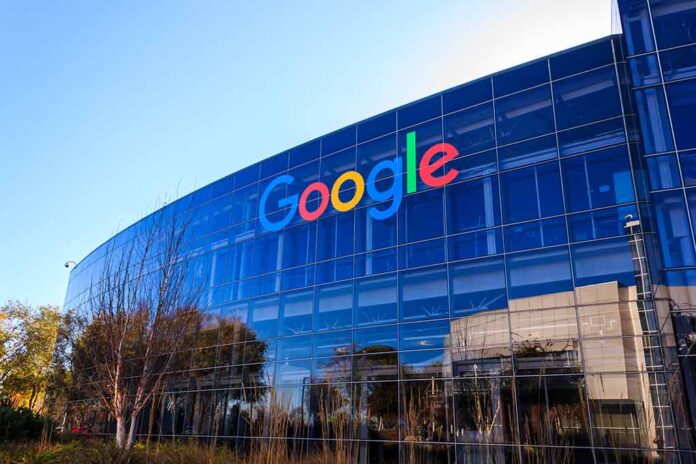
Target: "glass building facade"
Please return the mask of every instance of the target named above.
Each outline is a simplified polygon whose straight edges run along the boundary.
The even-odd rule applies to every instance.
[[[168,205],[190,218],[195,242],[187,257],[207,280],[201,307],[207,316],[196,346],[183,354],[169,377],[152,422],[143,414],[140,432],[163,436],[190,436],[234,444],[264,432],[270,387],[287,399],[292,421],[287,437],[307,448],[325,437],[318,423],[322,396],[330,386],[341,392],[340,405],[356,425],[348,438],[360,443],[360,462],[695,462],[696,365],[696,0],[619,0],[623,32],[474,81],[349,126],[245,168]],[[317,181],[331,186],[345,172],[356,171],[366,178],[381,161],[406,158],[413,147],[419,160],[431,146],[455,146],[458,155],[446,164],[458,173],[445,187],[433,187],[417,177],[414,193],[406,192],[394,215],[376,220],[369,208],[387,209],[394,199],[364,195],[354,208],[340,212],[330,203],[315,221],[287,215],[281,201]],[[72,270],[65,307],[76,308],[84,303],[107,247],[128,243],[139,230],[136,223],[90,254]],[[258,218],[262,199],[270,217],[289,217],[286,226],[270,233]],[[387,186],[400,181],[400,174],[372,179]],[[281,175],[292,175],[294,183],[267,187]],[[94,423],[109,433],[112,425],[95,413]],[[339,197],[359,197],[347,187]]]

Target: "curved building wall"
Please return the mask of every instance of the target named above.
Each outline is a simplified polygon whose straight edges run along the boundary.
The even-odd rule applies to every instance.
[[[694,254],[688,202],[688,180],[688,151],[654,158],[646,153],[644,131],[652,116],[640,112],[642,102],[635,70],[624,58],[625,36],[612,36],[451,89],[342,129],[236,172],[168,206],[192,217],[195,264],[209,278],[201,305],[209,319],[199,343],[170,377],[156,416],[154,435],[213,437],[232,443],[262,432],[267,396],[248,393],[255,386],[273,387],[286,398],[293,418],[292,437],[308,443],[322,436],[317,424],[326,385],[335,385],[360,425],[351,438],[361,441],[361,459],[408,460],[414,458],[448,462],[482,459],[481,442],[497,445],[486,457],[492,462],[523,460],[534,447],[550,447],[559,462],[567,458],[614,462],[618,459],[677,459],[676,452],[690,449],[692,429],[687,393],[694,383],[677,359],[688,357],[681,342],[689,320],[673,318],[675,301],[689,300],[691,272],[683,258]],[[65,307],[80,307],[96,274],[106,246],[131,241],[140,224],[133,225],[90,254],[72,271]],[[682,157],[680,176],[673,175],[678,156]],[[140,432],[149,433],[146,418]]]

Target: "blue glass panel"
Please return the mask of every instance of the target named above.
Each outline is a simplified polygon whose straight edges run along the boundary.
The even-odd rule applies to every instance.
[[[444,117],[443,121],[445,138],[445,142],[452,144],[458,149],[460,156],[481,151],[495,147],[495,137],[493,103],[488,103],[451,114]]]
[[[322,156],[325,156],[356,144],[356,126],[352,125],[334,132],[323,137],[322,136],[321,151]]]
[[[676,155],[672,154],[647,158],[648,172],[651,190],[659,190],[679,187],[681,184],[677,162]]]
[[[498,145],[504,145],[527,138],[554,132],[553,110],[551,104],[550,86],[543,86],[531,90],[500,99],[495,101],[495,107],[497,122],[497,129]]]
[[[685,186],[692,186],[696,185],[696,150],[691,152],[684,152],[679,154],[679,157]]]
[[[430,239],[444,235],[443,208],[443,189],[434,189],[425,192],[404,197],[403,203],[398,213],[399,219],[399,243],[405,243]]]
[[[340,257],[353,253],[353,227],[354,209],[348,212],[320,218],[318,222],[317,249],[316,259],[320,261]]]
[[[536,221],[505,227],[505,244],[507,251],[511,252],[547,246],[559,245],[567,242],[565,219],[562,217],[540,221]]]
[[[342,331],[319,334],[314,337],[313,356],[316,357],[327,357],[342,356],[351,354],[352,350],[352,335],[351,331]]]
[[[322,158],[320,164],[321,181],[327,184],[330,189],[338,177],[345,172],[355,169],[356,153],[356,148],[351,148]],[[351,182],[344,185],[347,187],[352,186]]]
[[[283,338],[278,341],[277,358],[280,361],[305,358],[311,357],[312,351],[311,335],[300,336]]]
[[[354,331],[354,344],[356,353],[373,352],[383,352],[396,351],[398,342],[397,337],[397,326],[392,325],[388,326],[376,327],[362,329]]]
[[[549,81],[549,72],[547,60],[541,61],[517,67],[511,70],[500,73],[493,76],[493,86],[496,99],[509,94],[545,83]]]
[[[302,165],[289,170],[288,174],[294,177],[295,179],[293,183],[287,186],[287,195],[301,195],[302,191],[310,184],[319,180],[320,176],[320,166],[319,159],[315,161],[306,163]]]
[[[696,4],[692,1],[662,0],[650,0],[651,10],[657,43],[660,49],[664,49],[696,42],[695,32],[696,30]]]
[[[395,246],[397,241],[397,216],[395,215],[383,220],[376,220],[370,216],[367,208],[362,208],[355,211],[355,244],[356,252],[361,252],[370,251],[387,247]]]
[[[565,246],[556,248],[547,249],[510,255],[506,257],[507,263],[509,298],[521,298],[546,294],[551,294],[571,290],[572,286],[568,250]]]
[[[448,237],[448,258],[450,261],[480,257],[502,253],[502,234],[500,228],[487,230]]]
[[[272,297],[254,301],[250,306],[249,326],[255,333],[258,339],[268,338],[277,336],[278,326],[278,317],[279,301],[278,297]]]
[[[505,222],[508,223],[540,218],[563,213],[563,205],[558,166],[557,162],[553,162],[524,169],[507,172],[501,175],[501,187]]]
[[[684,81],[667,85],[667,91],[676,142],[678,149],[696,148],[696,132],[693,127],[696,127],[696,79]]]
[[[289,151],[289,166],[292,167],[298,166],[308,162],[319,158],[321,143],[320,138],[306,143]]]
[[[198,238],[207,235],[210,230],[210,205],[205,205],[192,212],[193,216],[190,221],[189,226],[189,231],[192,237]]]
[[[355,280],[355,315],[354,322],[356,326],[361,326],[394,322],[397,320],[397,299],[398,293],[397,278],[396,274],[392,274],[365,279]]]
[[[478,177],[495,173],[497,170],[496,150],[490,150],[485,152],[477,154],[465,156],[460,156],[454,159],[449,163],[449,167],[459,170],[457,180],[463,180]]]
[[[628,156],[627,148],[623,146],[583,156],[563,159],[563,173],[567,205],[569,211],[578,211],[597,208],[635,200]]]
[[[304,290],[302,291],[285,293],[281,295],[281,306],[280,329],[279,331],[281,336],[310,332],[312,328],[314,295],[312,290]]]
[[[215,182],[211,187],[212,197],[214,199],[232,192],[234,188],[234,181],[235,183],[234,174],[226,177]]]
[[[674,149],[671,135],[668,115],[664,97],[664,91],[659,87],[654,87],[635,91],[635,95],[641,129],[641,138],[645,153],[648,154],[670,151]]]
[[[284,236],[283,245],[283,268],[293,267],[310,263],[314,260],[316,241],[316,223],[306,223],[295,227],[287,228],[283,231]]]
[[[445,114],[475,105],[479,103],[492,100],[491,78],[484,78],[469,84],[464,85],[444,93],[443,96],[443,109]]]
[[[253,249],[253,241],[249,240],[250,241],[243,242],[236,245],[234,255],[234,260],[232,266],[232,275],[234,280],[242,279],[251,276]]]
[[[570,128],[621,115],[621,103],[616,82],[616,72],[614,67],[607,67],[559,81],[554,83],[554,98],[556,113],[556,119],[559,130]]]
[[[384,160],[391,159],[395,159],[397,155],[397,138],[395,134],[380,138],[358,146],[357,151],[357,169],[366,180],[369,174],[375,165]],[[381,176],[386,176],[390,174],[388,170],[381,174]]]
[[[666,281],[669,286],[696,286],[696,270],[680,270],[678,271],[673,271],[665,272]]]
[[[590,212],[576,214],[568,216],[571,241],[581,241],[611,237],[625,234],[624,225],[628,214],[637,219],[638,215],[635,205],[626,205],[628,206],[615,207],[598,210]]]
[[[604,40],[600,42],[590,45],[580,47],[574,50],[555,56],[550,58],[550,66],[553,79],[558,79],[609,64],[614,62],[611,40]]]
[[[654,51],[655,49],[652,31],[652,26],[647,3],[645,0],[620,0],[620,7],[622,19],[622,26],[626,40],[628,49],[628,54],[631,55]]]
[[[396,111],[392,111],[385,114],[380,115],[358,124],[357,131],[358,143],[364,142],[385,134],[386,134],[396,131]]]
[[[404,269],[442,263],[445,261],[445,239],[436,239],[399,247],[399,269]]]
[[[507,304],[504,261],[502,257],[497,257],[464,262],[450,265],[451,316],[469,315],[481,311],[506,308]]]
[[[404,379],[411,378],[415,378],[430,379],[443,377],[445,375],[442,367],[444,363],[444,349],[429,350],[412,351],[401,353],[399,355],[401,377]]]
[[[449,320],[441,320],[439,321],[431,321],[426,324],[418,323],[402,324],[400,327],[400,342],[399,346],[401,350],[419,350],[437,348],[444,348],[449,332]]]
[[[315,297],[315,329],[320,331],[351,327],[352,325],[353,299],[353,284],[352,282],[343,284],[321,287],[317,287]]]
[[[278,257],[281,244],[280,239],[282,235],[279,233],[273,233],[255,239],[252,272],[255,275],[271,272],[280,269],[280,263]]]
[[[678,267],[696,264],[696,258],[692,241],[685,202],[682,191],[673,191],[653,194],[655,218],[664,263],[666,267]]]
[[[496,177],[488,177],[477,180],[451,185],[446,188],[447,202],[447,230],[450,234],[495,226],[500,224],[500,213],[498,183]]]
[[[629,63],[631,78],[634,87],[638,87],[657,84],[660,82],[659,66],[656,54],[650,54],[630,59]]]
[[[572,246],[575,281],[577,287],[599,283],[616,281],[623,286],[629,286],[636,285],[630,247],[627,238],[614,239],[598,241]]]
[[[263,179],[277,174],[288,169],[288,152],[271,157],[264,160],[260,163],[260,178]]]
[[[234,199],[232,195],[229,195],[213,201],[210,206],[211,213],[209,220],[209,232],[219,231],[225,229],[233,224],[233,203]]]
[[[257,163],[237,172],[235,175],[235,189],[239,189],[250,184],[259,180],[259,169],[260,165]]]
[[[440,95],[436,95],[402,108],[398,110],[398,127],[401,128],[409,127],[415,124],[432,119],[441,115],[441,99]]]
[[[445,267],[435,267],[430,268],[407,271],[400,274],[400,316],[402,321],[430,319],[448,316],[447,273]]]
[[[669,51],[661,52],[661,58],[663,74],[665,81],[669,81],[688,78],[696,76],[696,46],[689,46]]]
[[[397,269],[397,248],[390,248],[358,255],[356,255],[354,259],[354,264],[355,268],[354,273],[356,277],[379,274],[394,271]]]
[[[522,142],[503,147],[498,150],[499,165],[501,170],[523,166],[558,157],[557,150],[556,135],[551,135]]]
[[[626,142],[623,118],[619,117],[610,120],[592,124],[564,131],[558,133],[558,139],[561,155],[566,156]]]
[[[310,266],[307,266],[296,268],[282,272],[281,277],[281,286],[282,290],[288,290],[300,288],[313,285],[314,279],[314,265]]]
[[[256,217],[257,213],[258,189],[258,184],[255,184],[235,192],[234,197],[234,201],[232,217],[232,222],[236,224],[237,223],[244,222]]]
[[[349,255],[349,257],[317,263],[315,269],[315,282],[317,285],[337,281],[348,279],[353,277],[353,257]]]

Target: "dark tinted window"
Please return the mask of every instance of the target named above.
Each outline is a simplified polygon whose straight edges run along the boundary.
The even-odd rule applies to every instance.
[[[549,81],[548,62],[546,60],[522,66],[506,72],[493,76],[493,87],[496,98],[500,97],[541,84]]]
[[[487,78],[463,86],[444,93],[443,96],[443,111],[445,114],[483,102],[491,100],[492,96],[491,80]]]

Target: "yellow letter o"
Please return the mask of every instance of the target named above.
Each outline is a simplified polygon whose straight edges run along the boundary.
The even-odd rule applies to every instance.
[[[355,207],[359,202],[364,194],[365,187],[364,178],[357,171],[348,171],[341,175],[334,184],[331,191],[331,201],[334,208],[340,212],[345,212]],[[346,202],[343,202],[339,197],[339,192],[342,185],[349,180],[353,181],[355,184],[355,192],[353,198]]]

